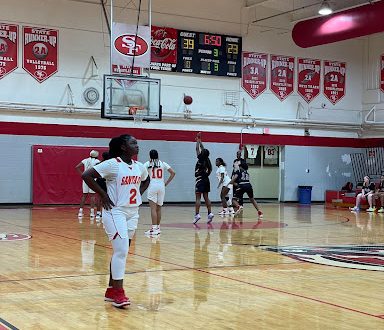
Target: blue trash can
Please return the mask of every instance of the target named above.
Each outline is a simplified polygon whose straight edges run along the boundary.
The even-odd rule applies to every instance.
[[[312,186],[298,186],[298,190],[299,204],[311,204],[311,196]]]

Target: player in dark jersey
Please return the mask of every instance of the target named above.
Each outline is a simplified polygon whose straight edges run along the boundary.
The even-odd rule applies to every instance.
[[[233,179],[232,177],[231,183],[234,184],[234,204],[237,209],[236,214],[237,214],[241,211],[240,205],[238,201],[243,199],[244,192],[245,194],[246,192],[251,202],[257,211],[260,218],[263,216],[263,212],[259,208],[257,203],[254,197],[253,189],[249,179],[248,166],[245,162],[240,162],[239,166],[239,170],[234,172]]]
[[[245,164],[246,164],[246,160],[242,158],[241,157],[242,151],[243,150],[239,149],[236,154],[237,159],[234,159],[233,164],[233,170],[231,176],[231,178],[233,178],[235,174],[239,169],[240,164],[244,163]],[[237,201],[240,206],[240,209],[237,211],[241,212],[243,208],[243,199],[241,198],[237,200]]]
[[[195,207],[195,214],[193,223],[196,224],[201,218],[199,213],[201,202],[201,196],[203,195],[204,200],[208,211],[207,223],[211,223],[213,219],[214,215],[211,210],[211,203],[209,199],[208,194],[210,191],[210,183],[209,176],[212,171],[212,165],[209,158],[209,150],[204,148],[201,138],[201,132],[199,132],[196,137],[196,152],[198,160],[195,166],[195,177],[196,181],[195,188],[195,194],[196,198]]]

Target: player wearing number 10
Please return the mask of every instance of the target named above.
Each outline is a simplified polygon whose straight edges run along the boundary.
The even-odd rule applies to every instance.
[[[148,170],[150,178],[150,184],[148,190],[148,199],[151,210],[152,228],[144,233],[149,236],[155,236],[161,233],[160,227],[161,215],[161,206],[163,205],[165,193],[165,187],[174,179],[175,173],[171,166],[166,163],[159,160],[159,158],[157,150],[152,150],[149,152],[150,160],[144,163],[144,167]],[[164,184],[164,171],[168,171],[170,175]]]
[[[138,209],[140,204],[142,203],[141,194],[145,191],[149,184],[147,169],[140,163],[132,160],[132,157],[138,154],[139,149],[135,138],[129,135],[122,135],[112,139],[109,144],[109,153],[110,159],[103,162],[84,172],[82,177],[89,187],[101,196],[103,207],[103,222],[106,233],[112,244],[113,250],[110,266],[110,277],[109,286],[105,294],[105,301],[111,301],[113,306],[118,307],[122,307],[130,304],[129,298],[126,297],[123,287],[123,281],[125,273],[126,261],[129,249],[130,242],[134,235],[137,225],[139,216]],[[105,178],[107,186],[107,193],[93,180],[100,177]]]

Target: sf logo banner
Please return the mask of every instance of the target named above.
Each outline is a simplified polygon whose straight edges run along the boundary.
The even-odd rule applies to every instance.
[[[120,23],[114,23],[112,27],[113,42],[112,57],[111,64],[112,62],[112,71],[116,73],[127,74],[133,72],[134,74],[141,73],[142,69],[150,68],[150,45],[151,41],[150,28],[147,26],[139,26],[137,30],[137,36],[136,33],[136,26]],[[132,66],[134,67],[132,71]]]

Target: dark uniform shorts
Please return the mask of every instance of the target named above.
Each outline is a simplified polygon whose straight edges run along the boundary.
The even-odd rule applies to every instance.
[[[237,199],[242,201],[244,193],[246,193],[250,199],[254,197],[252,185],[250,183],[246,183],[244,184],[240,184],[236,187],[234,195]]]
[[[195,190],[195,192],[201,193],[210,192],[210,182],[208,178],[201,178],[203,179],[198,179],[198,181],[196,181]]]

